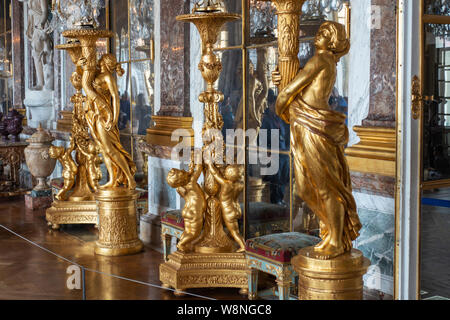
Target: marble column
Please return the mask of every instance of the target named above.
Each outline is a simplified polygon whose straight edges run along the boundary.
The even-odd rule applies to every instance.
[[[192,145],[194,142],[194,132],[191,125],[193,121],[190,106],[190,25],[176,21],[176,16],[190,11],[190,3],[182,0],[166,1],[159,0],[155,2],[155,49],[159,51],[155,54],[155,86],[157,93],[155,96],[155,106],[156,114],[152,118],[154,125],[147,130],[147,143],[169,146],[173,146],[178,143],[171,140],[172,132],[179,128],[187,130],[187,135],[191,140]]]
[[[176,21],[176,16],[184,13],[189,12],[189,2],[182,0],[175,0],[171,1],[160,1],[160,58],[161,96],[161,108],[157,114],[167,116],[182,116],[187,117],[191,116],[189,105],[189,68],[190,62],[189,58],[190,42],[190,25]]]
[[[372,15],[370,45],[370,99],[368,116],[362,121],[362,125],[368,127],[382,127],[395,128],[396,98],[396,2],[391,0],[372,0]]]
[[[23,8],[24,6],[22,2],[16,1],[12,1],[12,47],[13,69],[13,106],[20,109],[24,108],[23,106],[23,102],[25,94],[24,59],[24,41]]]

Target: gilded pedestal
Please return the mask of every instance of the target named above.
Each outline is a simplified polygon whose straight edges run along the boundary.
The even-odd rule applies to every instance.
[[[55,200],[50,208],[46,212],[46,219],[48,223],[53,229],[57,229],[63,224],[97,224],[98,220],[96,202],[94,201],[63,201]]]
[[[247,267],[244,253],[211,253],[207,254],[201,253],[182,253],[177,251],[169,256],[168,262],[160,265],[160,279],[163,285],[167,287],[173,287],[178,291],[182,291],[188,288],[217,287],[227,287],[240,288],[244,290],[248,289],[247,276]]]
[[[73,73],[70,80],[76,91],[76,93],[70,98],[73,105],[73,111],[62,111],[64,121],[58,123],[58,130],[69,131],[71,135],[68,148],[58,147],[50,147],[50,156],[59,160],[63,169],[62,175],[64,179],[64,186],[55,197],[56,199],[51,206],[46,212],[46,218],[48,225],[57,230],[61,224],[98,224],[98,220],[96,204],[94,198],[94,193],[101,178],[100,166],[101,160],[94,142],[91,138],[88,131],[85,115],[83,111],[83,105],[85,101],[85,96],[83,96],[81,83],[82,69],[77,66]],[[68,53],[74,65],[76,65],[82,54],[82,49],[79,41],[69,39],[68,43],[57,45],[57,49],[64,50]],[[75,157],[71,157],[74,150]]]
[[[192,128],[193,117],[183,117],[161,116],[156,116],[156,115],[151,117],[155,124],[155,125],[147,129],[147,135],[146,137],[147,143],[151,144],[169,146],[173,146],[177,145],[180,141],[172,141],[172,136],[173,132],[179,129],[184,129],[188,135],[185,139],[188,139],[190,145],[193,146],[194,142],[194,132]]]
[[[328,260],[319,259],[315,256],[314,247],[308,247],[300,250],[299,254],[291,260],[294,270],[299,274],[299,282],[298,286],[299,300],[362,300],[363,296],[363,276],[366,272],[370,264],[370,260],[364,257],[361,251],[354,249],[339,256]]]
[[[139,193],[137,191],[124,188],[114,188],[116,189],[99,190],[95,195],[99,219],[99,238],[96,243],[95,254],[110,256],[117,256],[137,253],[143,249],[143,243],[138,239],[136,220],[136,202]]]

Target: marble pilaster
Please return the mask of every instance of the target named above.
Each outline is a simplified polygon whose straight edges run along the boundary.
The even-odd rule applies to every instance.
[[[190,42],[190,25],[176,21],[176,16],[184,13],[189,12],[189,2],[181,0],[175,0],[173,1],[160,1],[160,55],[161,107],[157,115],[168,116],[180,116],[189,117],[191,114],[189,106],[189,90],[190,86],[189,79],[189,68],[190,62],[189,58]]]
[[[23,102],[25,94],[24,61],[24,40],[23,33],[24,35],[23,3],[18,1],[12,1],[12,48],[13,70],[13,104],[14,108],[23,108]]]
[[[389,0],[372,0],[372,22],[370,48],[371,52],[370,57],[370,99],[368,116],[362,121],[362,125],[368,127],[372,126],[377,127],[384,127],[395,128],[396,82],[396,2]]]

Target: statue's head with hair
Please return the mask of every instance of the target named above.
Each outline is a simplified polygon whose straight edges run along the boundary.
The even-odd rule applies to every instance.
[[[108,71],[112,73],[113,73],[115,70],[120,77],[124,74],[124,70],[121,66],[117,61],[116,57],[112,54],[103,54],[99,61],[100,66],[104,65],[107,69]]]
[[[166,179],[167,182],[170,187],[175,188],[186,185],[189,181],[190,175],[188,172],[174,168],[169,171],[169,172]]]
[[[343,56],[348,53],[350,48],[350,44],[344,25],[333,21],[325,21],[320,27],[316,35],[315,40],[315,45],[318,50],[328,50],[332,52],[335,56],[337,62]]]

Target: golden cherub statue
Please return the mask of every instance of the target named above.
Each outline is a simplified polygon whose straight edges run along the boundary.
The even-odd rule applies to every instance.
[[[361,225],[356,209],[356,205],[352,192],[349,168],[344,153],[344,148],[348,141],[348,130],[345,124],[345,115],[330,109],[328,102],[336,80],[336,65],[342,56],[348,53],[351,44],[347,38],[344,26],[335,22],[327,21],[321,25],[315,39],[316,53],[298,73],[294,79],[280,92],[276,104],[276,112],[284,120],[290,124],[291,130],[291,142],[294,155],[295,181],[298,194],[314,212],[320,221],[320,234],[322,241],[314,247],[314,251],[319,259],[330,259],[340,255],[352,249],[352,241],[358,237]],[[276,85],[281,82],[281,77],[279,73],[275,72],[272,77]]]
[[[238,222],[242,215],[241,208],[238,199],[240,194],[244,188],[244,184],[242,180],[243,176],[243,165],[229,165],[225,167],[223,175],[221,173],[210,160],[206,160],[210,170],[216,181],[220,184],[219,199],[222,211],[222,217],[225,224],[231,235],[238,244],[239,248],[236,252],[245,252],[245,243],[244,239],[240,233]]]
[[[75,183],[75,179],[78,172],[78,167],[71,155],[72,151],[74,150],[75,146],[71,136],[70,141],[70,145],[67,151],[64,147],[52,146],[50,147],[49,152],[50,157],[57,159],[61,164],[63,169],[62,174],[63,179],[64,177],[64,185],[62,189],[58,193],[55,197],[58,200],[66,200],[67,196],[67,193],[71,190]]]
[[[177,245],[178,251],[183,252],[192,251],[192,246],[194,241],[197,240],[201,233],[203,227],[204,217],[206,209],[206,201],[204,193],[197,181],[202,172],[203,167],[200,161],[195,162],[192,156],[189,171],[180,170],[175,168],[170,170],[166,179],[168,183],[172,188],[176,188],[177,192],[184,198],[185,202],[182,212],[182,216],[184,220],[185,229]]]
[[[98,191],[99,181],[102,177],[102,173],[100,167],[102,161],[99,155],[99,149],[93,141],[89,140],[87,144],[86,150],[83,150],[83,148],[80,148],[80,152],[84,155],[85,159],[85,163],[87,172],[87,178],[89,186],[95,191]]]

